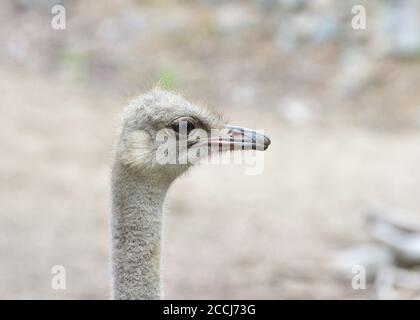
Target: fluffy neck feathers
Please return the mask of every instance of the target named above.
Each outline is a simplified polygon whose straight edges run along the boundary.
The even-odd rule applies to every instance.
[[[161,299],[161,253],[163,209],[163,204],[166,193],[172,181],[159,181],[128,168],[117,161],[113,168],[112,181],[112,239],[113,299]]]

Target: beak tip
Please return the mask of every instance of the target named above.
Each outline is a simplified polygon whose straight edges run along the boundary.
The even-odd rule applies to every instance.
[[[266,136],[264,138],[264,151],[268,149],[269,145],[271,144],[271,140]]]

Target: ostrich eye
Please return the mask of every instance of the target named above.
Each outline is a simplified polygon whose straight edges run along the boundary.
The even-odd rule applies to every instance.
[[[196,129],[196,125],[191,119],[187,118],[180,118],[176,120],[170,125],[170,128],[176,132],[178,134],[185,134],[185,132],[188,136],[192,130]]]

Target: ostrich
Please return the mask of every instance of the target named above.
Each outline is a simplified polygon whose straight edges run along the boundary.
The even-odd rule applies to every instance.
[[[111,226],[112,232],[112,298],[117,299],[162,299],[161,263],[162,221],[163,217],[162,210],[164,200],[168,189],[174,180],[188,169],[193,163],[178,161],[191,152],[195,152],[204,146],[209,149],[198,158],[222,151],[226,145],[228,150],[241,149],[265,150],[270,143],[269,138],[255,131],[238,127],[227,126],[219,115],[206,109],[201,108],[189,102],[179,95],[156,88],[150,92],[142,95],[130,102],[124,113],[121,131],[117,142],[111,180],[112,204]],[[160,149],[165,142],[157,138],[162,132],[175,138],[178,149],[176,156],[177,163],[158,161]],[[215,129],[219,130],[216,137],[212,136],[190,139],[194,131],[208,132]],[[182,146],[181,142],[183,138],[187,142]],[[168,155],[167,151],[162,155]]]

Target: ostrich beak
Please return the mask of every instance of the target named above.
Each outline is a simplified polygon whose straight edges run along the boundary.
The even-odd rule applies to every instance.
[[[237,126],[228,125],[224,128],[227,130],[227,135],[222,137],[222,142],[228,141],[231,150],[236,150],[239,146],[239,149],[244,150],[255,150],[264,151],[268,148],[271,143],[269,137],[255,130]]]
[[[212,135],[207,139],[202,140],[194,145],[194,147],[200,147],[206,144],[209,148],[214,147],[218,147],[218,151],[231,150],[229,151],[242,150],[254,150],[265,151],[271,143],[271,140],[265,135],[255,130],[237,126],[227,125],[222,130],[218,130],[216,134],[212,130]]]

